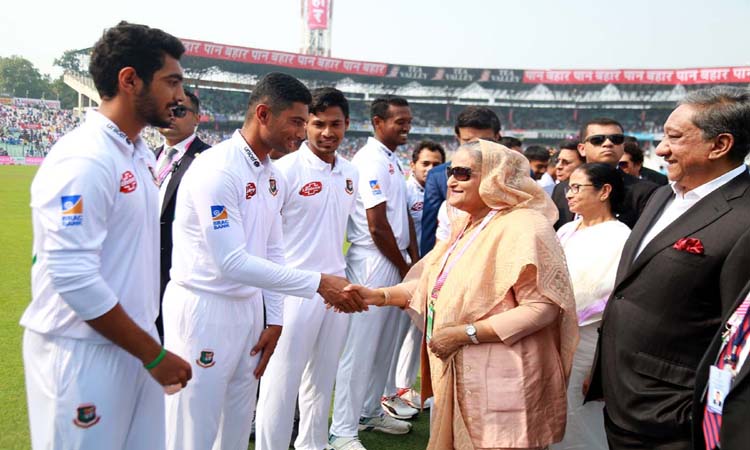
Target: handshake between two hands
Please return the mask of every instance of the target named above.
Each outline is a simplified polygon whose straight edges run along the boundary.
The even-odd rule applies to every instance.
[[[333,308],[337,311],[347,313],[359,312],[366,311],[370,305],[379,305],[379,291],[367,288],[363,286],[351,284],[346,278],[327,274],[322,274],[318,292],[323,298],[328,308]]]

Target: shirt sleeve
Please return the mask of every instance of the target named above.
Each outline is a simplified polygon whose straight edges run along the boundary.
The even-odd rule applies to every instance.
[[[39,181],[41,187],[33,189],[31,206],[43,237],[35,249],[46,261],[51,283],[64,302],[83,320],[90,320],[99,317],[114,307],[119,302],[117,297],[100,273],[101,264],[100,255],[107,233],[107,223],[117,186],[112,182],[115,178],[104,162],[84,157],[68,157],[39,175],[45,178]]]
[[[359,188],[358,192],[362,199],[363,205],[365,209],[370,209],[388,200],[386,194],[390,181],[390,174],[383,168],[381,164],[369,162],[358,166],[359,172]]]
[[[512,290],[506,295],[515,295],[518,305],[514,308],[492,316],[486,319],[503,342],[508,345],[513,345],[524,337],[534,333],[551,324],[559,317],[560,307],[542,295],[536,287],[536,273],[534,269],[527,268],[522,273]]]
[[[280,266],[285,266],[286,263],[284,253],[283,226],[281,214],[276,214],[273,220],[274,222],[271,228],[267,249],[267,256],[268,260]],[[283,295],[273,290],[263,289],[263,295],[267,325],[283,325]],[[288,186],[283,187],[288,188]]]
[[[244,226],[240,212],[240,199],[236,189],[233,175],[222,170],[215,170],[200,173],[200,183],[190,183],[190,190],[202,234],[211,257],[223,276],[233,281],[264,289],[271,289],[279,293],[311,298],[317,291],[320,281],[320,273],[303,270],[288,268],[264,258],[250,254],[246,247]],[[253,236],[251,229],[247,236]]]

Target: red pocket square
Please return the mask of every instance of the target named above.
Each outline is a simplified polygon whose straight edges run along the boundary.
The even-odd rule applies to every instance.
[[[704,253],[704,248],[702,243],[699,239],[695,238],[681,238],[673,244],[673,248],[680,251],[683,251],[694,254],[703,255]]]

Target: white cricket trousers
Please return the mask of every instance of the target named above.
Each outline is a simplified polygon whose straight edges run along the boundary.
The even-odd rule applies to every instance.
[[[140,361],[116,345],[42,334],[26,329],[23,338],[23,352],[32,448],[36,450],[107,449],[120,450],[165,449],[164,399],[163,389],[147,372]],[[151,334],[157,338],[155,326]]]
[[[393,352],[398,320],[403,311],[395,307],[370,307],[368,311],[352,315],[346,344],[339,364],[336,381],[333,419],[330,433],[340,437],[354,437],[358,435],[358,426],[360,417],[378,417],[381,413],[380,400],[385,387]],[[347,254],[347,278],[353,283],[375,288],[395,285],[401,281],[401,277],[396,267],[375,248],[368,248],[352,245]],[[406,251],[401,252],[406,258]]]
[[[166,397],[167,450],[234,450],[247,448],[258,384],[253,372],[261,355],[250,356],[250,352],[257,342],[263,327],[263,306],[260,292],[250,298],[239,299],[190,290],[171,282],[165,292],[163,303],[165,347],[190,363],[192,368],[192,378],[185,389],[174,395]]]
[[[413,322],[406,312],[403,310],[398,320],[395,343],[395,347],[393,352],[386,386],[383,395],[388,396],[395,394],[398,388],[411,388],[415,383],[417,378],[420,365],[421,355],[421,346],[423,334]]]
[[[349,326],[350,316],[327,309],[322,298],[317,294],[311,299],[289,296],[284,299],[284,325],[278,344],[262,379],[256,415],[256,450],[275,450],[288,448],[291,438],[296,401],[299,394],[300,417],[299,434],[293,446],[298,450],[321,450],[327,447],[328,416],[338,364]]]

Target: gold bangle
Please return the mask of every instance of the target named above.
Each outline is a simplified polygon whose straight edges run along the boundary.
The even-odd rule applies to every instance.
[[[381,288],[382,291],[384,295],[384,302],[382,306],[386,306],[389,305],[391,296],[387,288]]]

